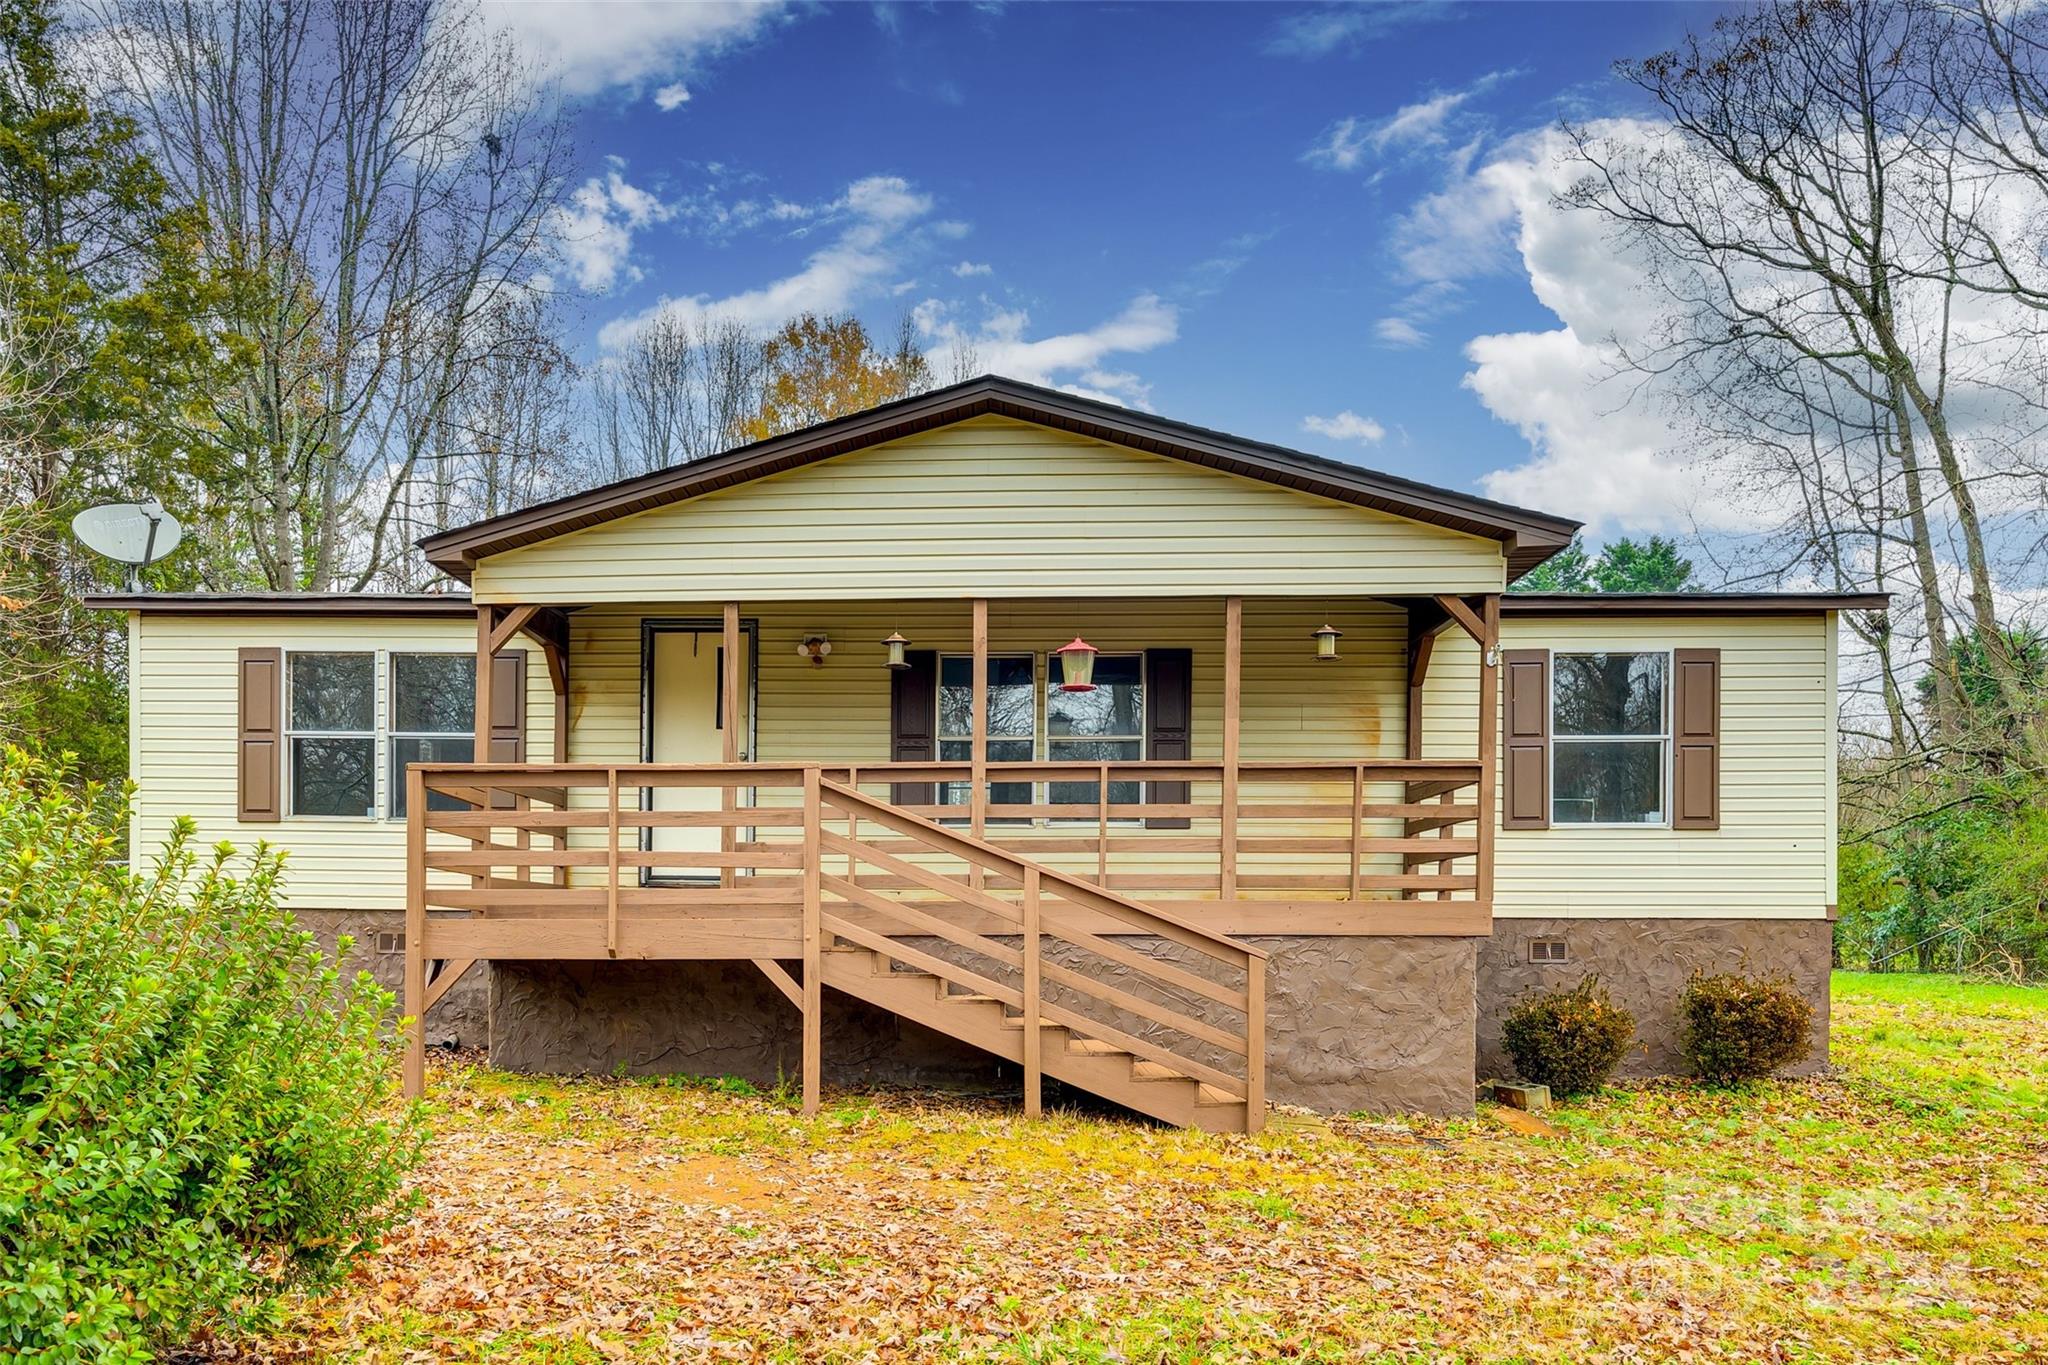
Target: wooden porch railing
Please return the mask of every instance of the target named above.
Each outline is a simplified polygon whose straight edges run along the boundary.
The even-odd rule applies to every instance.
[[[1044,1030],[1102,1046],[1244,1108],[1246,1127],[1256,1128],[1264,1099],[1264,953],[1191,921],[866,794],[820,765],[417,765],[408,771],[407,1009],[417,1018],[406,1078],[415,1089],[423,1082],[423,1035],[417,1020],[430,997],[425,962],[570,958],[750,958],[803,1010],[806,1103],[815,1106],[823,955],[847,944],[1017,1013],[1029,1109],[1037,1110]],[[650,847],[658,830],[713,831],[690,848]],[[1158,938],[1179,961],[1167,961],[1115,939],[1116,934]],[[659,808],[656,792],[695,791],[690,808]],[[882,774],[891,781],[941,775],[905,766]],[[691,869],[698,882],[653,881],[653,873]],[[1192,820],[1200,802],[1158,803]],[[1166,777],[1199,781],[1194,765],[1180,765]],[[793,958],[804,963],[800,984],[779,963]],[[1054,765],[1052,780],[1068,780],[1072,765]]]

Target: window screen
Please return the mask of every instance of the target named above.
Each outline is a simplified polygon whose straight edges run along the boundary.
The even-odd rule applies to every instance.
[[[1658,653],[1558,654],[1554,657],[1552,691],[1552,819],[1555,824],[1633,825],[1665,823],[1669,704],[1668,699],[1669,655]]]
[[[374,814],[375,746],[375,656],[371,653],[308,653],[289,655],[288,714],[291,814],[303,816],[370,816]]]

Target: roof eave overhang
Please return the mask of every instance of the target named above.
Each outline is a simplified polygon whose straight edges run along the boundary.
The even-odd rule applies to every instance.
[[[1580,523],[1286,449],[1250,441],[1016,381],[987,377],[892,403],[727,452],[427,537],[418,542],[430,564],[464,582],[482,558],[871,446],[981,416],[994,415],[1021,420],[1501,542],[1511,580],[1568,544]]]
[[[1755,615],[1811,615],[1844,610],[1883,610],[1889,605],[1890,595],[1881,593],[1749,592],[1701,592],[1693,593],[1509,593],[1502,597],[1503,614],[1529,616],[1750,614]]]
[[[370,617],[474,617],[476,609],[467,594],[278,593],[141,593],[87,593],[80,602],[89,609],[137,611],[160,615],[312,615]]]

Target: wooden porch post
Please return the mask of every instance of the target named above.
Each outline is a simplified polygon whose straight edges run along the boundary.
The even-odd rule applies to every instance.
[[[1224,653],[1221,811],[1219,835],[1220,899],[1227,902],[1236,899],[1237,871],[1237,837],[1241,718],[1242,598],[1234,596],[1225,599],[1225,649]]]
[[[971,698],[970,779],[971,784],[970,807],[971,832],[977,840],[985,835],[987,795],[986,778],[988,717],[987,712],[988,656],[988,603],[986,598],[975,598],[972,604],[972,657],[970,687]],[[983,885],[983,871],[978,863],[970,869],[970,884],[977,889]]]
[[[822,905],[821,901],[822,815],[821,771],[813,765],[804,770],[803,878],[802,1081],[802,1113],[814,1117],[820,1105],[822,1061]]]
[[[1041,994],[1040,873],[1035,866],[1024,868],[1021,907],[1024,962],[1022,996],[1023,1020],[1024,1112],[1027,1119],[1040,1117],[1042,1109],[1042,1060]]]
[[[1482,635],[1480,642],[1478,751],[1479,775],[1475,899],[1492,911],[1496,816],[1497,736],[1500,713],[1500,699],[1498,685],[1500,594],[1486,594],[1481,601]]]
[[[740,719],[739,690],[741,685],[740,656],[740,604],[729,600],[723,607],[721,700],[722,762],[735,765],[740,759]],[[736,830],[729,824],[721,825],[721,852],[729,856],[734,851]],[[737,808],[737,788],[725,784],[721,789],[721,809],[729,813]],[[720,886],[726,888],[734,887],[736,877],[728,856],[720,870]]]
[[[423,1092],[425,1039],[424,1016],[427,1009],[427,993],[425,947],[425,813],[426,797],[423,773],[411,767],[407,772],[405,969],[404,976],[405,1009],[410,1019],[403,1069],[403,1087],[406,1098],[416,1098]]]
[[[493,678],[492,661],[496,652],[494,641],[497,609],[487,604],[477,608],[477,642],[474,684],[475,688],[474,721],[474,762],[487,763],[491,761]]]

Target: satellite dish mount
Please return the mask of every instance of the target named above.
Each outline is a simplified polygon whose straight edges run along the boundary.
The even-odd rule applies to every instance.
[[[153,495],[135,503],[103,504],[83,510],[73,520],[71,529],[80,542],[95,553],[126,566],[126,584],[128,592],[142,591],[140,570],[169,556],[182,541],[182,527]]]

